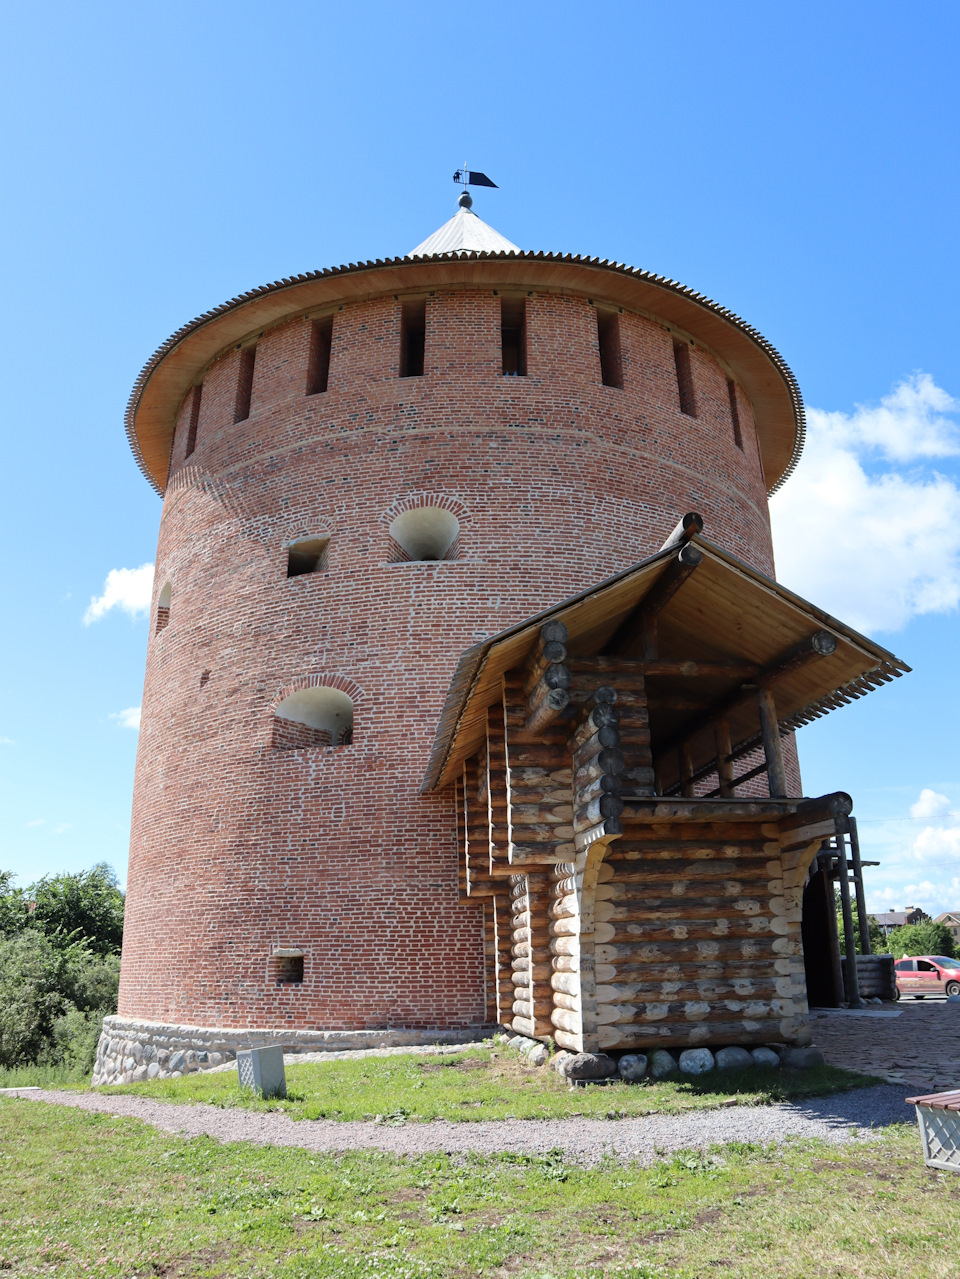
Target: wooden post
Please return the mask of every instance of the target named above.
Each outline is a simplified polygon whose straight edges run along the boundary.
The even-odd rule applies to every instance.
[[[844,933],[845,962],[844,967],[844,985],[845,1001],[849,1007],[855,1008],[863,1006],[859,991],[859,984],[856,959],[856,939],[851,906],[848,864],[845,831],[840,827],[846,827],[848,818],[842,817],[836,819],[837,872],[839,881]]]
[[[732,751],[729,723],[726,717],[722,717],[716,721],[714,728],[717,757],[717,767],[719,783],[719,793],[722,799],[735,797],[734,773],[733,763],[730,758]]]
[[[681,746],[679,767],[681,783],[681,795],[686,798],[695,797],[695,788],[693,778],[694,770],[692,749],[689,741],[685,741]]]
[[[773,798],[786,798],[787,792],[781,740],[774,699],[768,686],[760,686],[757,696],[761,730],[767,771],[769,795]]]
[[[860,932],[862,953],[866,955],[872,954],[862,875],[862,867],[856,818],[848,816],[850,846]]]

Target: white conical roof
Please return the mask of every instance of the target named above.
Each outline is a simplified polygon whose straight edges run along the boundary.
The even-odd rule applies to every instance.
[[[467,207],[460,207],[452,218],[406,255],[407,257],[428,256],[445,253],[474,252],[519,252],[519,248],[482,220]]]

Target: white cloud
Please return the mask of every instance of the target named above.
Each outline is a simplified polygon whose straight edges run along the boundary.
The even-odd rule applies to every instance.
[[[151,604],[154,570],[153,564],[145,564],[135,569],[122,568],[110,570],[105,581],[104,590],[100,597],[92,597],[83,619],[84,624],[88,625],[104,616],[107,612],[117,608],[135,617],[147,614]]]
[[[34,819],[26,823],[26,828],[33,828],[41,826],[46,824],[46,819]]]
[[[118,722],[120,727],[139,731],[141,720],[141,706],[127,708],[117,713],[111,713],[109,718]]]
[[[15,740],[11,738],[3,736],[5,737],[0,737],[0,745],[15,745]]]
[[[929,788],[923,788],[921,792],[919,798],[910,808],[910,816],[915,819],[931,819],[945,816],[950,810],[950,801],[948,797]]]
[[[951,477],[923,468],[918,460],[960,454],[960,433],[942,413],[958,410],[958,403],[923,373],[899,384],[876,408],[858,406],[853,415],[810,409],[808,441],[796,473],[770,503],[779,578],[785,584],[863,631],[898,630],[917,614],[951,611],[960,604],[960,489]],[[898,470],[896,463],[918,462],[911,470]]]
[[[960,455],[960,433],[955,423],[942,414],[960,411],[960,402],[936,385],[929,374],[918,373],[901,382],[876,406],[856,405],[854,414],[814,411],[837,446],[855,449],[874,449],[891,461],[906,462],[922,458]]]

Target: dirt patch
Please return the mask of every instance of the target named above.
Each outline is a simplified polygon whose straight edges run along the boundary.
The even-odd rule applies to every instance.
[[[467,1072],[488,1069],[490,1064],[488,1061],[478,1058],[466,1058],[459,1061],[455,1060],[418,1063],[418,1069],[425,1073],[433,1073],[451,1069],[462,1072]]]
[[[235,1250],[227,1245],[217,1248],[204,1250],[192,1255],[184,1255],[166,1262],[153,1262],[148,1272],[160,1279],[176,1279],[194,1274],[201,1268],[205,1271],[220,1262],[224,1267],[224,1273],[229,1273],[226,1264],[233,1255]]]

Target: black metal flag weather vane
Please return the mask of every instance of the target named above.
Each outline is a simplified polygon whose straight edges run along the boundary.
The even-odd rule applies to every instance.
[[[452,177],[455,182],[462,185],[465,191],[468,186],[483,186],[498,189],[497,185],[488,176],[481,172],[471,171],[464,165],[463,169],[458,169]]]

